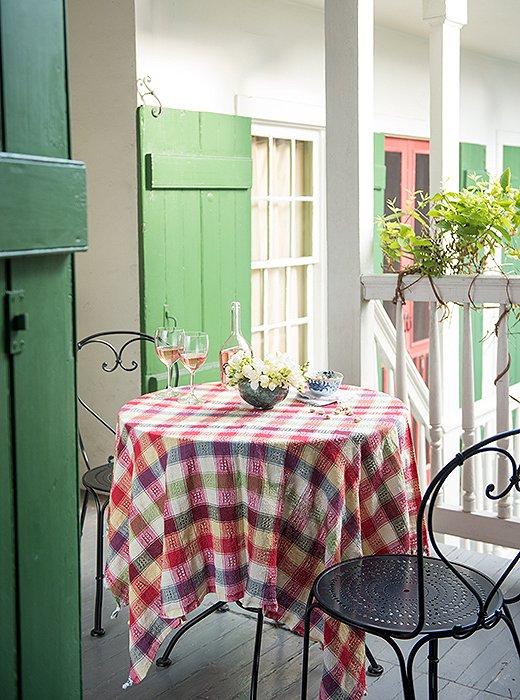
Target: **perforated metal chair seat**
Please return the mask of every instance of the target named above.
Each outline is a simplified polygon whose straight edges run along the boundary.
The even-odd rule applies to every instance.
[[[389,633],[394,636],[414,630],[418,621],[417,557],[404,555],[381,555],[345,561],[323,572],[315,582],[315,596],[321,607],[330,614],[355,627],[368,631],[372,628]],[[424,558],[425,618],[423,633],[433,632],[440,633],[451,631],[454,627],[474,624],[477,618],[478,606],[475,597],[446,565],[438,558]],[[469,567],[457,564],[451,564],[477,592],[485,600],[490,593],[494,585],[491,579]],[[488,611],[488,617],[492,618],[503,603],[502,593],[495,593]]]
[[[111,485],[112,481],[113,465],[109,463],[98,467],[92,468],[90,470],[86,471],[82,478],[82,482],[85,487],[104,494],[110,494]]]

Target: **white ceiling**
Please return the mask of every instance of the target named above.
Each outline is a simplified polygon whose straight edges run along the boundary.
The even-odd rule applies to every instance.
[[[468,23],[461,31],[461,42],[463,49],[469,50],[520,63],[520,0],[468,0]],[[375,23],[406,33],[427,37],[428,33],[428,24],[422,20],[422,0],[375,0]],[[302,4],[323,9],[324,0],[296,0]]]

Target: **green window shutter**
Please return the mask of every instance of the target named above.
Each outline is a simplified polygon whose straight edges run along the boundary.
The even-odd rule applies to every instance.
[[[486,148],[484,145],[465,143],[459,143],[459,190],[472,185],[471,175],[475,174],[487,180],[489,176],[486,170]]]
[[[459,143],[459,183],[460,189],[472,184],[471,175],[475,173],[487,179],[488,175],[486,168],[486,147],[479,144]],[[475,400],[479,400],[482,396],[482,366],[483,362],[482,347],[482,340],[484,332],[483,327],[483,319],[482,312],[478,310],[471,310],[472,330],[472,336],[474,355],[474,376]],[[463,316],[461,312],[460,317],[460,350],[459,355],[462,364],[464,359],[462,356],[462,330]],[[462,370],[459,375],[462,377]]]
[[[248,118],[164,108],[157,119],[148,107],[140,107],[137,114],[140,170],[140,285],[142,330],[151,333],[164,322],[167,315],[176,316],[180,328],[208,331],[210,339],[210,351],[205,365],[197,372],[196,382],[213,381],[219,379],[218,360],[219,348],[229,333],[230,304],[234,300],[241,301],[243,334],[250,339],[251,317],[250,265],[251,261],[251,214],[250,191],[252,179],[251,150],[251,124]],[[142,365],[144,391],[152,391],[164,383],[166,375],[152,348],[148,346]],[[188,381],[185,374],[181,383]]]
[[[510,314],[508,321],[509,335],[509,351],[511,358],[511,363],[509,373],[509,381],[511,385],[520,382],[520,342],[518,321],[514,315]],[[511,185],[516,188],[520,188],[520,147],[510,146],[503,146],[503,169],[510,168],[511,172]],[[520,261],[513,258],[508,258],[506,262],[508,263],[508,269],[511,274],[520,275]],[[515,237],[516,241],[516,246],[520,248],[520,235],[518,232]]]
[[[376,133],[374,136],[374,236],[373,255],[374,273],[382,273],[383,259],[379,238],[379,234],[375,222],[378,216],[384,215],[386,176],[385,156],[384,143],[384,134]]]

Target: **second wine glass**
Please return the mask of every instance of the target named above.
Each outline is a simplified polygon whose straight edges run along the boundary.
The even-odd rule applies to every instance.
[[[184,341],[183,348],[180,352],[180,359],[185,368],[190,372],[190,391],[183,400],[189,404],[195,404],[203,402],[195,393],[194,388],[194,379],[195,371],[203,365],[207,357],[209,346],[209,338],[207,333],[198,331],[194,332],[186,331],[184,337]]]
[[[156,329],[154,339],[156,352],[159,358],[167,366],[168,376],[166,393],[166,397],[177,398],[180,394],[173,389],[172,382],[173,366],[177,361],[184,342],[184,329],[160,327]]]

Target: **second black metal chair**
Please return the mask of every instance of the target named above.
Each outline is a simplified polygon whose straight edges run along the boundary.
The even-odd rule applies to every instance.
[[[478,455],[491,453],[499,457],[502,469],[508,469],[510,474],[508,485],[498,494],[494,485],[488,485],[484,494],[494,501],[504,497],[513,489],[520,491],[520,467],[506,447],[508,438],[520,434],[518,429],[488,438],[458,454],[433,478],[423,497],[417,516],[418,555],[390,555],[368,556],[346,561],[323,572],[315,581],[307,606],[305,624],[302,688],[301,698],[306,699],[311,615],[316,608],[356,629],[382,637],[392,646],[398,658],[405,700],[414,700],[413,663],[419,649],[425,644],[429,644],[428,699],[438,699],[438,643],[441,638],[465,639],[477,631],[491,629],[502,620],[508,626],[520,660],[520,642],[508,605],[520,601],[520,593],[506,595],[503,590],[505,581],[520,559],[520,550],[495,581],[476,569],[464,565],[449,562],[439,549],[433,530],[433,518],[435,502],[448,477],[469,459]],[[438,557],[424,555],[423,523],[427,530],[431,546]],[[397,640],[417,639],[406,660]]]

